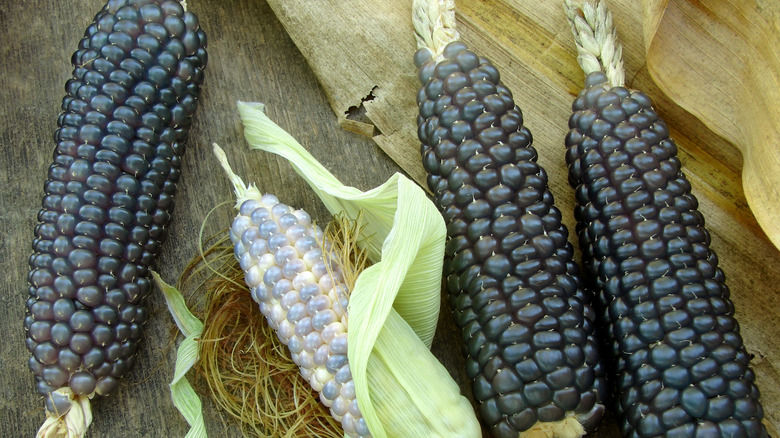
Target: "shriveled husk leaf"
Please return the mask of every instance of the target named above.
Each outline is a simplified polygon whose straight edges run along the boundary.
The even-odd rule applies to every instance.
[[[163,293],[167,306],[179,329],[185,337],[178,348],[174,376],[170,384],[171,396],[174,404],[190,426],[186,438],[203,438],[207,437],[202,412],[202,403],[186,377],[187,372],[193,367],[198,358],[198,351],[197,340],[203,332],[204,324],[190,312],[181,293],[174,287],[164,282],[156,271],[151,273],[157,286]]]
[[[348,356],[360,409],[374,437],[475,437],[481,434],[476,416],[471,406],[447,371],[429,350],[438,319],[446,230],[442,217],[420,187],[398,172],[380,186],[365,192],[343,185],[291,136],[267,117],[262,104],[239,102],[238,109],[244,125],[245,137],[251,148],[271,152],[286,158],[311,187],[332,214],[343,213],[364,227],[368,257],[374,264],[362,272],[350,294],[348,329]]]

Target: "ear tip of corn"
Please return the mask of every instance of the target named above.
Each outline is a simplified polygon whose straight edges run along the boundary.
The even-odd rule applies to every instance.
[[[46,419],[36,434],[36,438],[83,438],[92,420],[92,416],[89,396],[75,394],[67,387],[63,387],[47,395],[47,404]]]

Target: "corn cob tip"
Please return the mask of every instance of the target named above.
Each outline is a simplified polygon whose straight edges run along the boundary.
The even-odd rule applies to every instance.
[[[571,0],[563,0],[563,7],[574,38],[578,54],[577,61],[586,75],[593,72],[602,71],[607,75],[612,86],[624,86],[625,78],[622,56],[622,46],[618,39],[611,12],[603,0],[584,0],[581,6],[577,5]]]
[[[586,433],[582,424],[573,416],[569,416],[562,420],[554,422],[538,422],[529,429],[518,435],[523,438],[577,438],[582,437]]]
[[[87,429],[92,421],[92,416],[89,396],[83,395],[77,395],[67,386],[47,394],[46,403],[46,419],[36,434],[36,438],[81,438],[85,436]]]
[[[438,60],[442,59],[442,52],[448,44],[459,39],[459,34],[456,28],[455,11],[455,0],[414,0],[412,8],[412,18],[418,49],[425,50]]]
[[[238,209],[245,200],[252,198],[258,198],[263,196],[254,184],[245,184],[241,178],[234,173],[228,162],[227,157],[224,151],[217,143],[212,143],[213,151],[218,161],[222,167],[233,186],[237,201],[234,208]]]

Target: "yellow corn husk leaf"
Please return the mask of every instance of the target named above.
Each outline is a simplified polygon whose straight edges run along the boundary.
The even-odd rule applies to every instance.
[[[313,189],[332,214],[342,213],[354,220],[361,219],[368,238],[368,256],[375,263],[360,275],[350,295],[348,329],[348,355],[360,409],[374,437],[479,437],[481,432],[473,409],[445,368],[429,351],[438,319],[446,229],[442,217],[420,187],[401,174],[396,174],[379,187],[365,192],[343,185],[293,138],[265,115],[262,104],[238,102],[238,107],[244,126],[245,136],[251,148],[268,151],[286,158]]]
[[[201,336],[203,329],[203,323],[189,311],[181,294],[176,288],[165,283],[157,273],[153,271],[152,276],[157,286],[163,293],[169,310],[179,329],[185,337],[178,349],[174,375],[170,385],[171,396],[174,404],[190,426],[185,438],[207,438],[202,410],[202,403],[187,379],[186,374],[194,365],[198,358],[197,338]]]

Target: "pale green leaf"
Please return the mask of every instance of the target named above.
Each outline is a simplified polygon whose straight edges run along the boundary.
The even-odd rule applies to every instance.
[[[197,339],[201,336],[203,329],[203,323],[189,311],[181,294],[176,288],[165,283],[154,270],[152,276],[157,286],[163,293],[169,310],[180,331],[186,336],[178,348],[174,376],[170,384],[171,396],[174,404],[190,426],[186,438],[203,438],[207,437],[202,411],[201,401],[186,378],[186,374],[194,365],[198,358],[198,352]]]

